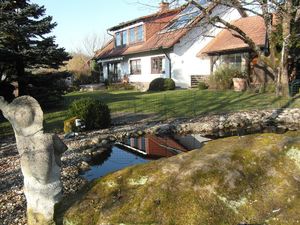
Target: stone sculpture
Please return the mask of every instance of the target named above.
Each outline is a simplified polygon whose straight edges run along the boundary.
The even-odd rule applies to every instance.
[[[15,99],[10,104],[5,101],[3,97],[0,97],[0,109],[5,117],[11,124],[14,130],[18,151],[20,155],[21,168],[24,178],[24,191],[27,203],[27,215],[28,225],[39,224],[54,224],[53,218],[54,214],[54,205],[60,200],[62,192],[62,184],[60,178],[61,155],[67,148],[65,144],[54,134],[47,134],[43,132],[43,112],[38,102],[33,98],[29,96],[23,96]]]

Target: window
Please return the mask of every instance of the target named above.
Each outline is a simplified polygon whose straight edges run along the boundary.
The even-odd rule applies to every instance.
[[[191,5],[188,7],[173,20],[174,21],[170,23],[170,25],[163,31],[168,32],[180,29],[185,27],[191,22],[199,15],[201,14],[200,10],[194,6],[192,5]]]
[[[233,67],[237,69],[242,70],[242,55],[240,54],[232,54],[228,55],[222,55],[221,59],[223,63],[224,63],[230,66],[231,67]]]
[[[117,33],[116,34],[116,45],[117,47],[122,45],[121,36],[120,32],[119,32]]]
[[[127,30],[126,30],[122,32],[122,44],[125,46],[127,43]]]
[[[144,32],[142,24],[141,26],[138,26],[137,29],[137,36],[136,41],[138,42],[143,41]]]
[[[163,61],[164,57],[154,57],[152,58],[151,59],[151,73],[154,74],[159,74],[164,73],[163,68]]]
[[[116,47],[125,46],[128,44],[133,44],[138,42],[142,42],[144,39],[144,29],[143,25],[139,25],[141,26],[134,27],[120,32],[116,32]]]
[[[129,28],[129,43],[135,43],[135,28],[131,28],[130,30]]]
[[[213,71],[214,71],[221,66],[227,66],[232,67],[239,70],[240,71],[244,71],[246,67],[245,61],[245,57],[247,57],[247,55],[245,54],[235,53],[237,54],[231,54],[223,55],[216,57],[215,55],[212,59],[213,63]]]
[[[141,74],[141,60],[139,59],[135,60],[131,60],[130,63],[130,68],[131,74]]]

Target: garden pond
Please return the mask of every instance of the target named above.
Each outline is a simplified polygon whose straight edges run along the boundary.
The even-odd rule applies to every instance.
[[[198,149],[202,147],[203,143],[209,141],[210,139],[202,137],[196,134],[192,134],[194,135],[180,136],[176,135],[172,137],[166,136],[162,136],[148,135],[141,137],[135,137],[129,138],[121,142],[116,142],[114,146],[92,162],[91,169],[84,173],[83,175],[86,179],[90,181],[97,178],[102,177],[108,174],[122,169],[131,166],[148,162],[149,161],[154,160],[165,157],[169,157],[186,152],[194,149]]]

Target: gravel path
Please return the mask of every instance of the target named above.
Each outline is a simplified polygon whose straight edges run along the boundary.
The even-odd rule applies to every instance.
[[[0,225],[22,225],[26,224],[26,202],[23,190],[23,178],[20,167],[20,162],[14,138],[11,137],[0,140]],[[64,196],[78,191],[87,181],[79,175],[78,166],[85,157],[85,152],[81,150],[69,150],[63,154],[62,161],[62,178],[64,190]]]

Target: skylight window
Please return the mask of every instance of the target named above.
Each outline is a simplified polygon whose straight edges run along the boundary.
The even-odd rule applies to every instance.
[[[164,32],[168,32],[184,28],[185,27],[189,24],[201,13],[199,9],[192,5],[190,5],[185,9],[171,22],[169,26],[165,28]]]

